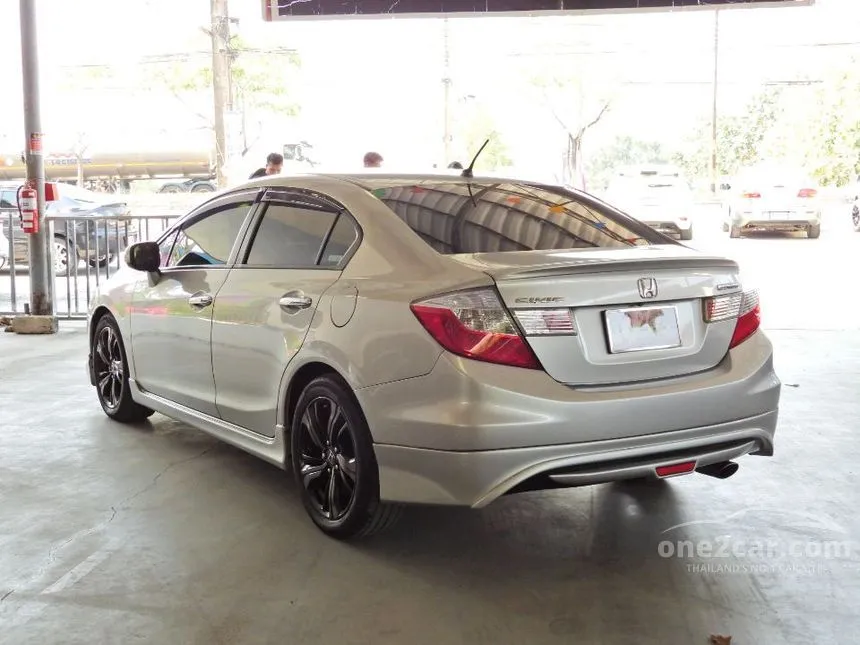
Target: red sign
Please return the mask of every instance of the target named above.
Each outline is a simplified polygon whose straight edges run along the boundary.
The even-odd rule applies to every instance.
[[[42,145],[42,133],[31,133],[29,139],[29,150],[30,154],[35,155],[41,155],[43,150]]]

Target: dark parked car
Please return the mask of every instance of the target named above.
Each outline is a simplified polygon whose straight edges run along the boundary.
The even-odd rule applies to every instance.
[[[59,183],[59,200],[47,204],[46,214],[54,223],[54,271],[56,276],[66,276],[78,263],[70,261],[70,257],[86,261],[93,267],[106,265],[131,242],[137,233],[131,221],[109,221],[130,216],[130,210],[126,202],[113,200],[111,195],[104,195],[68,184]],[[28,245],[27,234],[23,232],[17,210],[17,192],[20,185],[16,182],[1,182],[0,187],[0,217],[3,235],[13,241],[15,265],[26,265],[28,258]]]

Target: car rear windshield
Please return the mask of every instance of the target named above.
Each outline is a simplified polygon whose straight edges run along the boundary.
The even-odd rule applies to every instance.
[[[385,204],[428,244],[442,254],[583,248],[613,248],[672,243],[671,239],[599,202],[561,188],[522,183],[493,182],[441,181],[402,182],[381,179],[363,179],[364,187]]]

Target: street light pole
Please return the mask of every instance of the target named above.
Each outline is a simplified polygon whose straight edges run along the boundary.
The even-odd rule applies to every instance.
[[[449,23],[446,16],[443,20],[444,73],[443,82],[444,97],[443,98],[444,121],[443,146],[443,167],[447,165],[450,161],[450,153],[452,137],[451,128],[451,87],[452,83],[450,69],[449,30]]]
[[[216,176],[216,181],[219,188],[224,188],[227,184],[228,143],[226,117],[225,113],[228,109],[232,96],[230,77],[229,29],[228,4],[227,0],[211,0],[211,33],[212,53],[214,116]]]
[[[54,316],[52,261],[53,242],[48,230],[48,224],[45,220],[45,176],[42,145],[39,80],[39,68],[35,0],[20,0],[20,26],[22,61],[24,119],[25,123],[27,183],[38,191],[38,233],[29,235],[30,314],[34,316]],[[55,320],[43,328],[49,333],[56,330]]]
[[[718,175],[718,131],[717,127],[718,111],[718,92],[719,70],[719,9],[715,9],[714,14],[714,33],[713,66],[712,107],[712,119],[710,173],[710,187],[711,193],[715,195],[717,191]]]

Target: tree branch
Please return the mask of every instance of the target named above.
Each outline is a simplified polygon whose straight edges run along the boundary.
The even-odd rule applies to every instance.
[[[566,133],[569,133],[571,130],[565,122],[563,121],[554,108],[551,101],[545,88],[541,88],[542,94],[546,105],[551,114]]]
[[[597,116],[589,123],[580,129],[578,134],[578,138],[582,138],[587,131],[589,129],[596,125],[603,117],[609,108],[612,101],[606,101]]]

